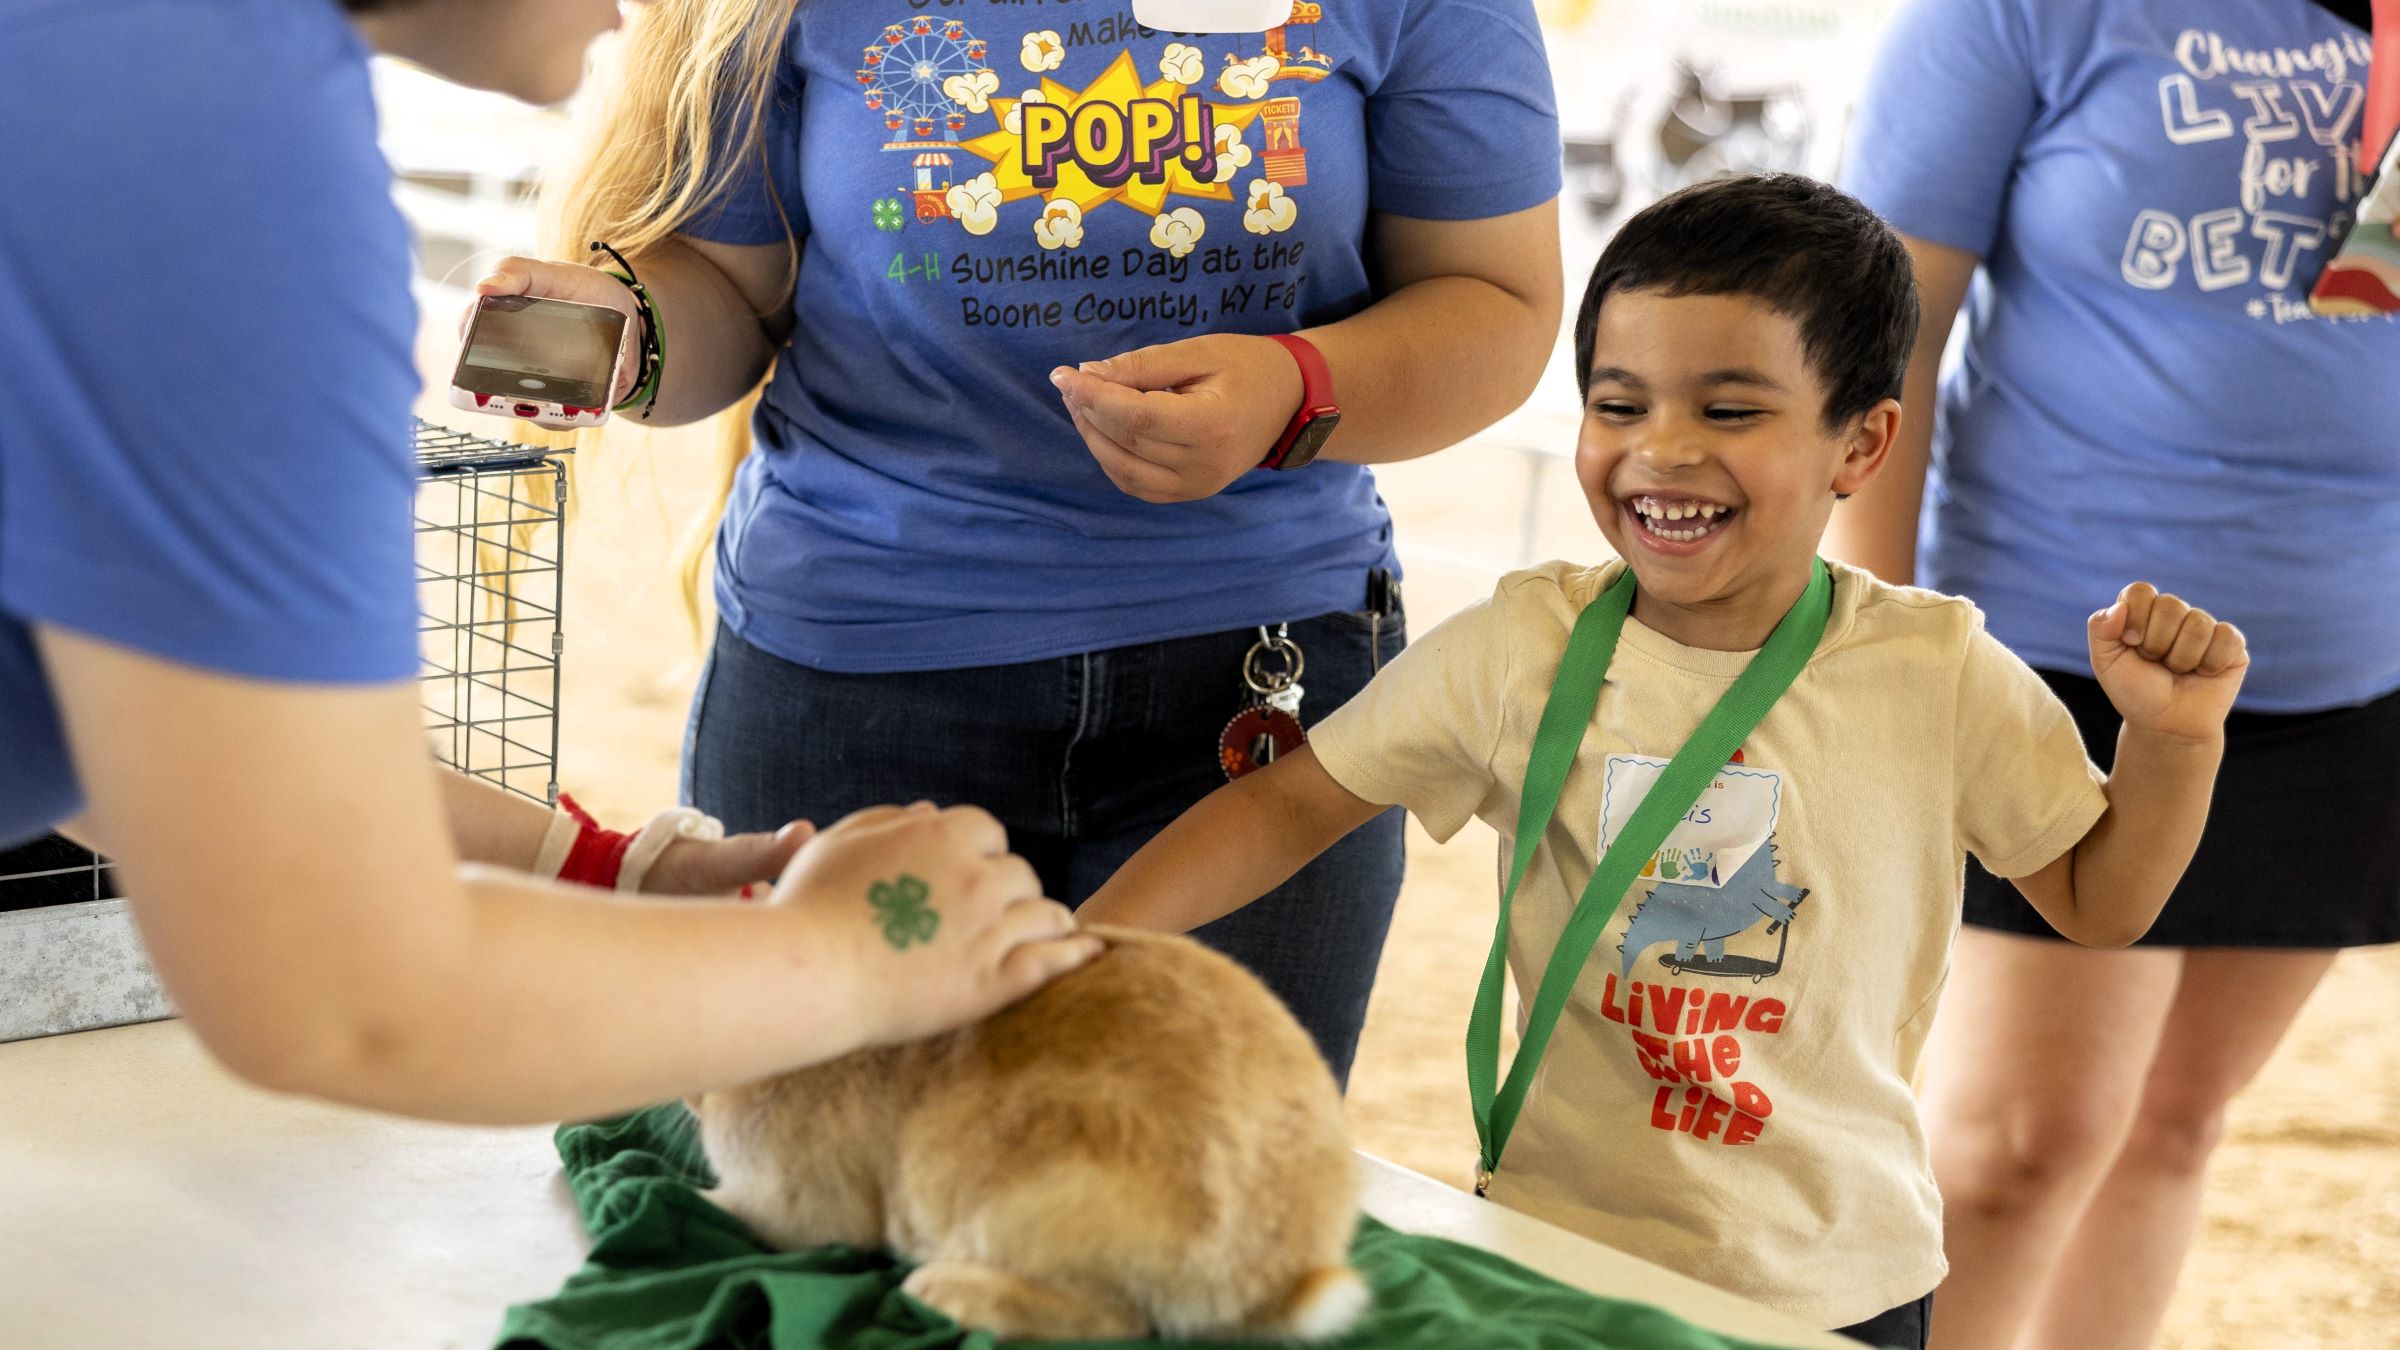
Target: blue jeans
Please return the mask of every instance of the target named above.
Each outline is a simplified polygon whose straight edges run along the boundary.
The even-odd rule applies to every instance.
[[[833,673],[782,661],[720,627],[695,700],[683,758],[683,799],[737,831],[770,829],[796,817],[826,824],[864,806],[920,800],[981,806],[1007,825],[1012,848],[1037,867],[1049,895],[1078,906],[1159,830],[1223,782],[1216,739],[1247,698],[1240,666],[1258,631],[1247,629],[1005,666],[875,675]],[[1355,831],[1266,897],[1194,934],[1259,974],[1311,1033],[1339,1081],[1346,1082],[1403,872],[1403,817],[1394,809]],[[1311,725],[1360,690],[1371,675],[1370,616],[1362,611],[1292,621],[1289,632],[1305,656],[1301,721]],[[1391,660],[1406,642],[1397,604],[1380,621],[1381,660]]]

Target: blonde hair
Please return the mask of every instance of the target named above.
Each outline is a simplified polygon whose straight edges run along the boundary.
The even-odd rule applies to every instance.
[[[542,191],[547,253],[554,258],[584,263],[590,241],[606,241],[635,262],[698,215],[750,165],[766,171],[765,113],[799,0],[658,0],[630,11],[627,32],[595,62],[578,110],[587,132],[573,171],[550,179]],[[710,506],[692,523],[680,550],[679,570],[686,610],[697,637],[702,631],[701,581],[715,527],[736,467],[749,450],[749,420],[764,382],[708,421],[718,447]],[[797,267],[796,243],[788,267]]]

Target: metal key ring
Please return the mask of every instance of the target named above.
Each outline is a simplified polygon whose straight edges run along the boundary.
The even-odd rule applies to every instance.
[[[1259,640],[1251,646],[1244,658],[1243,671],[1245,682],[1252,691],[1263,696],[1275,693],[1298,682],[1304,670],[1305,656],[1299,645],[1288,638],[1288,625],[1273,635],[1262,625]],[[1281,657],[1286,669],[1271,677],[1261,675],[1257,664],[1261,655],[1271,653]]]

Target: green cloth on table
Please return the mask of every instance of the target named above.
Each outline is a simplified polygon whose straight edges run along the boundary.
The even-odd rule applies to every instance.
[[[560,1128],[557,1146],[594,1246],[586,1264],[550,1299],[510,1308],[500,1336],[502,1350],[692,1350],[714,1346],[807,1350],[983,1350],[996,1344],[987,1334],[967,1332],[898,1291],[908,1268],[884,1254],[836,1247],[789,1253],[772,1252],[697,1192],[714,1181],[699,1148],[695,1124],[680,1105],[665,1105],[608,1121]],[[1352,1258],[1374,1289],[1374,1308],[1335,1350],[1766,1350],[1702,1330],[1660,1309],[1586,1295],[1490,1253],[1448,1241],[1400,1233],[1370,1218],[1362,1221]],[[1062,1343],[1016,1341],[1025,1350]],[[1122,1343],[1076,1342],[1087,1350]]]

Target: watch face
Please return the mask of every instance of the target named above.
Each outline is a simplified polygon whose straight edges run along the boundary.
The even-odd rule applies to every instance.
[[[1300,428],[1297,436],[1278,467],[1285,469],[1298,468],[1313,461],[1330,435],[1334,432],[1340,420],[1339,412],[1327,411],[1314,416]]]

